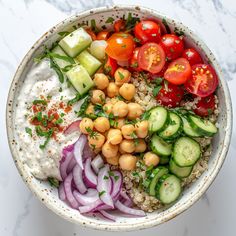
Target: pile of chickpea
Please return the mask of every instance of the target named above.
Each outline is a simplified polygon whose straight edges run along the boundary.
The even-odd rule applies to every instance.
[[[107,162],[112,165],[119,165],[122,170],[134,170],[136,166],[137,158],[133,153],[142,153],[146,151],[147,147],[145,140],[148,134],[148,120],[139,120],[144,111],[142,107],[137,103],[132,102],[136,91],[134,84],[129,83],[131,78],[131,73],[127,70],[121,67],[116,70],[114,77],[114,81],[109,81],[109,79],[104,73],[96,73],[94,76],[95,89],[91,91],[91,101],[85,113],[88,115],[95,114],[94,109],[94,104],[99,104],[103,106],[103,110],[108,114],[112,114],[115,118],[112,127],[111,126],[108,118],[104,117],[99,117],[94,120],[87,118],[83,118],[80,124],[80,128],[81,132],[88,135],[88,141],[90,146],[97,152],[101,151]],[[160,158],[155,154],[151,152],[147,152],[144,156],[144,163],[148,166],[154,165],[154,166],[158,165]],[[131,121],[138,121],[134,124],[127,124],[126,120]],[[117,99],[118,95],[122,97],[124,101]]]

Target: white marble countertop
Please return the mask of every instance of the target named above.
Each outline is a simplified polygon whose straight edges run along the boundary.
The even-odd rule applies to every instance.
[[[5,106],[9,87],[14,73],[20,61],[30,47],[43,33],[68,15],[82,10],[109,4],[124,4],[128,1],[120,0],[79,0],[0,0],[0,70],[1,74],[0,85],[0,128],[1,132],[0,137],[1,162],[0,169],[0,236],[60,236],[93,235],[96,231],[83,228],[65,221],[50,211],[35,198],[26,187],[19,175],[13,161],[8,147],[5,126]],[[232,97],[233,106],[235,109],[236,103],[236,5],[235,0],[150,0],[146,1],[138,0],[129,0],[128,4],[144,5],[158,10],[181,21],[195,31],[203,39],[213,52],[224,70],[225,78],[228,82]],[[228,236],[235,235],[236,203],[236,173],[235,169],[236,163],[236,128],[234,127],[231,146],[223,168],[214,182],[203,198],[187,211],[169,222],[157,227],[138,232],[122,233],[130,236],[145,234],[151,235],[180,236],[222,236]],[[119,233],[113,233],[97,231],[95,235],[119,235]]]

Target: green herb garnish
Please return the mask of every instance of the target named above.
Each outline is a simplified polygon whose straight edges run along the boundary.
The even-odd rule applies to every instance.
[[[122,81],[124,79],[124,75],[119,71],[118,72],[119,76]]]
[[[77,113],[78,117],[83,117],[83,116],[85,113],[89,105],[91,97],[90,99],[90,96],[87,96],[84,101],[80,107],[80,109]]]
[[[113,24],[114,20],[114,18],[112,17],[108,17],[108,18],[105,23],[109,23]]]
[[[163,87],[160,85],[156,87],[153,89],[153,96],[156,97],[161,89]]]
[[[164,25],[166,29],[167,34],[170,34],[171,32],[170,28],[165,18],[164,19],[163,17],[162,22]]]
[[[28,127],[25,127],[25,131],[28,135],[29,134],[30,137],[32,137],[32,129]]]
[[[130,30],[134,28],[134,27],[140,20],[141,19],[137,17],[133,17],[132,15],[133,14],[129,12],[127,17],[125,26],[126,30]]]
[[[97,28],[95,19],[92,19],[91,22],[91,30],[95,32],[96,33],[100,32],[99,31],[98,26]]]
[[[103,176],[105,177],[102,179],[107,180],[110,178],[108,176]]]
[[[57,34],[61,36],[64,37],[70,34],[70,32],[66,31],[62,31]]]
[[[51,186],[54,187],[58,188],[59,186],[59,181],[55,178],[51,177],[47,177],[49,178],[47,179]]]
[[[68,101],[68,105],[70,106],[74,104],[86,96],[87,96],[87,94],[83,95],[80,95],[78,92],[75,97],[72,99]]]
[[[100,192],[99,193],[99,197],[100,197],[107,192],[104,190]]]
[[[33,103],[33,105],[39,105],[37,104],[47,105],[47,101],[45,100],[34,100]]]
[[[174,33],[178,36],[184,36],[185,35],[184,32],[176,27],[174,29]]]
[[[63,123],[63,119],[60,118],[58,119],[53,123],[57,125],[58,125]]]

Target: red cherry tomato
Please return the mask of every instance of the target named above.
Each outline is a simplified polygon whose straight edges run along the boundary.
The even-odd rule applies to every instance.
[[[182,39],[177,36],[173,34],[165,34],[161,39],[160,44],[164,50],[168,59],[169,60],[173,60],[181,56],[184,50],[184,44]]]
[[[107,41],[106,53],[111,57],[116,60],[121,61],[126,61],[130,59],[132,57],[134,48],[135,48],[135,44],[131,35],[126,33],[114,33]]]
[[[141,47],[136,47],[133,52],[133,55],[129,63],[130,67],[130,70],[133,71],[142,71],[142,68],[139,67],[138,60],[138,55],[140,48]]]
[[[194,110],[195,113],[200,116],[208,116],[214,112],[215,106],[215,96],[212,94],[206,97],[202,98],[200,98],[200,99],[196,104],[196,108]]]
[[[183,84],[191,77],[191,67],[188,61],[184,58],[179,58],[170,63],[165,73],[164,74],[164,78],[171,83],[176,85]]]
[[[148,74],[148,78],[151,80],[155,80],[157,78],[161,78],[159,77],[163,78],[164,76],[164,74],[168,67],[169,63],[166,62],[164,66],[161,70],[160,72],[154,74],[150,73]]]
[[[201,97],[206,97],[211,94],[215,91],[218,85],[218,78],[215,71],[210,65],[204,64],[198,64],[193,66],[192,67],[192,75],[190,79],[186,81],[185,86],[186,90],[191,93]]]
[[[87,27],[86,32],[91,36],[92,40],[96,40],[96,35],[89,27],[88,29]]]
[[[104,65],[104,70],[105,74],[112,76],[114,76],[114,74],[116,70],[118,67],[116,60],[115,60],[108,56]]]
[[[107,40],[109,38],[110,34],[110,32],[106,31],[102,31],[98,33],[97,36],[97,40]]]
[[[189,49],[185,49],[182,55],[182,57],[188,60],[191,66],[197,64],[202,64],[203,62],[203,61],[199,53],[193,48],[187,48]]]
[[[161,89],[157,95],[156,98],[158,102],[162,105],[170,107],[175,107],[179,106],[180,102],[182,99],[184,95],[184,90],[182,86],[172,85],[174,84],[168,83],[167,85],[167,82],[165,86],[164,84]]]
[[[125,30],[125,21],[122,19],[120,19],[116,21],[115,20],[114,27],[115,32],[119,32]]]
[[[140,22],[135,26],[134,31],[135,37],[139,39],[141,44],[143,44],[149,42],[154,42],[159,43],[159,42],[161,38],[161,30],[159,24],[158,24],[153,21],[147,20],[145,20]]]
[[[146,43],[141,47],[139,52],[138,55],[138,63],[139,65],[142,69],[152,73],[157,73],[161,71],[165,64],[165,53],[161,46],[159,44],[153,43]]]

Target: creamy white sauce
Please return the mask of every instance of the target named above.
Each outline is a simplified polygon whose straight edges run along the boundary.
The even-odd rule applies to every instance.
[[[40,63],[32,66],[26,78],[18,99],[18,106],[16,111],[15,124],[19,140],[18,141],[21,148],[20,157],[28,166],[34,176],[41,179],[45,179],[48,177],[54,177],[60,180],[61,179],[59,171],[59,162],[61,158],[61,154],[63,147],[75,142],[79,135],[79,131],[66,136],[62,133],[58,133],[57,140],[51,138],[45,149],[40,149],[39,145],[44,143],[46,137],[38,137],[35,131],[35,126],[29,122],[29,117],[33,115],[31,107],[34,100],[39,99],[41,94],[45,97],[52,96],[47,106],[47,111],[53,106],[60,103],[62,101],[66,104],[71,99],[75,97],[76,92],[73,87],[68,88],[66,81],[62,84],[59,82],[58,77],[53,69],[50,68],[49,60],[44,60]],[[74,121],[78,119],[74,111],[78,111],[82,101],[81,101],[74,105],[73,104],[73,109],[66,114],[62,108],[58,109],[58,113],[64,113],[63,121],[62,125],[66,127]],[[24,131],[27,126],[32,129],[33,136],[32,137]],[[60,87],[63,90],[60,92]]]

